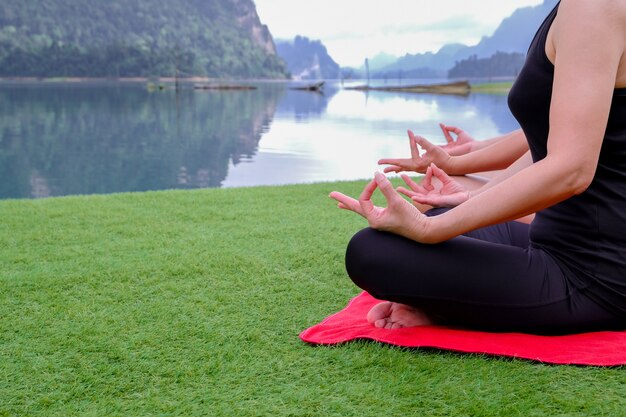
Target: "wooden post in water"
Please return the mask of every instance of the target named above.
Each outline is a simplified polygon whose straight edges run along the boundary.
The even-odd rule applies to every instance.
[[[178,47],[176,48],[175,61],[175,90],[177,94],[179,90],[180,89],[179,78],[179,52],[180,48]]]

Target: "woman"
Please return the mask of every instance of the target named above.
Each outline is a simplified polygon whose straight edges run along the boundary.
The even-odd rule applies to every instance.
[[[626,328],[626,1],[603,0],[562,0],[544,21],[531,44],[525,64],[509,95],[509,105],[523,130],[480,151],[506,145],[509,153],[494,160],[500,167],[526,149],[520,144],[527,140],[529,150],[497,178],[476,191],[468,192],[447,175],[467,171],[467,164],[476,163],[476,151],[466,158],[446,156],[422,138],[414,137],[410,141],[427,149],[427,159],[411,158],[423,164],[430,158],[442,162],[442,168],[430,164],[421,187],[409,181],[412,190],[402,189],[414,202],[453,208],[433,210],[424,215],[398,193],[384,175],[378,172],[357,200],[337,192],[330,193],[341,208],[354,211],[367,219],[370,227],[356,234],[347,248],[346,267],[353,281],[379,299],[388,300],[372,308],[367,319],[377,327],[394,328],[435,323],[498,331],[515,331],[552,334]],[[375,207],[370,198],[378,187],[387,200],[387,208]],[[386,170],[399,172],[408,168],[397,160],[382,160],[392,165]],[[536,212],[532,225],[513,221]],[[443,188],[432,188],[433,176],[443,182]]]

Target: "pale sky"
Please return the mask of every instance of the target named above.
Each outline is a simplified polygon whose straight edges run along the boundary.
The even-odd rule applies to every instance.
[[[322,41],[333,58],[342,66],[361,66],[367,56],[371,58],[380,52],[399,56],[437,50],[446,43],[460,43],[471,45],[478,43],[483,36],[491,35],[502,20],[518,8],[541,4],[543,0],[264,0],[254,0],[262,23],[267,25],[275,39],[291,39],[298,35]]]

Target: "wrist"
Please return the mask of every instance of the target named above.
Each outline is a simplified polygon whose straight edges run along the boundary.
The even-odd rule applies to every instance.
[[[455,171],[457,171],[457,167],[458,157],[454,156],[449,156],[443,165],[443,166],[438,167],[441,168],[446,174],[451,175],[460,175]]]
[[[426,244],[432,244],[439,243],[445,240],[442,236],[440,227],[441,227],[439,219],[442,215],[432,216],[427,216],[420,213],[420,219],[414,223],[416,225],[411,232],[411,236],[406,236],[411,239]]]

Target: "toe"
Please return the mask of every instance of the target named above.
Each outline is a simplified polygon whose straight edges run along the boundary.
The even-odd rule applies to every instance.
[[[387,326],[387,320],[385,319],[379,319],[374,322],[375,327],[380,328],[386,328]]]
[[[391,310],[392,302],[381,302],[372,307],[367,314],[367,318],[368,322],[374,324],[379,320],[388,318],[391,314]]]

